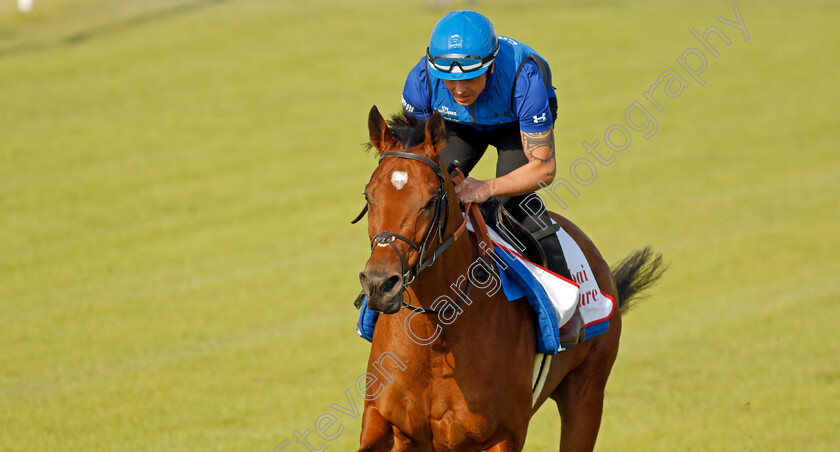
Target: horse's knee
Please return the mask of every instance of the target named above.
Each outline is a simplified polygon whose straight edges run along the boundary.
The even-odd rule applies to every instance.
[[[370,452],[391,451],[394,445],[393,426],[387,422],[375,408],[371,408],[364,411],[362,423],[362,429],[360,439],[360,446],[357,452]]]
[[[483,446],[478,449],[484,452],[508,452],[521,451],[524,444],[524,434],[520,436],[505,428],[500,428],[489,441],[485,442]]]
[[[489,449],[485,449],[486,452],[509,452],[521,450],[515,448],[509,441],[505,441],[496,444]]]

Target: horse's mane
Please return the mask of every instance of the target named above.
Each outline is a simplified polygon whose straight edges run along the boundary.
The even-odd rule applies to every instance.
[[[392,114],[387,124],[392,134],[403,146],[406,152],[425,141],[425,128],[426,120],[422,120],[409,113],[403,112]],[[378,156],[380,152],[371,145],[373,144],[367,143],[365,147],[367,151],[373,150]]]

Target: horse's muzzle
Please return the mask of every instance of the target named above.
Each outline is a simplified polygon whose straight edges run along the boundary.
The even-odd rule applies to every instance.
[[[398,274],[366,269],[359,276],[362,287],[368,298],[367,307],[374,311],[386,314],[393,314],[400,310],[402,303],[402,294],[404,287],[404,283],[402,275]]]

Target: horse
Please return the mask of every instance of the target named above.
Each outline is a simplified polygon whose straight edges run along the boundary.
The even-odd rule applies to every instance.
[[[441,167],[440,152],[446,140],[444,121],[437,111],[424,123],[402,113],[386,121],[374,105],[368,116],[369,146],[381,159],[364,190],[366,205],[354,223],[367,213],[371,253],[359,277],[369,309],[382,313],[375,328],[366,373],[356,384],[365,397],[359,451],[520,451],[523,447],[530,418],[550,397],[557,405],[561,419],[560,452],[593,450],[600,425],[606,384],[617,355],[621,330],[621,316],[635,296],[655,282],[662,275],[662,259],[647,248],[634,252],[612,271],[590,239],[569,220],[552,212],[551,217],[579,244],[601,289],[619,304],[611,316],[608,331],[555,354],[540,394],[532,394],[535,348],[534,314],[527,303],[507,301],[502,291],[479,290],[490,275],[473,264],[482,260],[480,248],[465,227],[466,219],[456,198],[452,176]],[[472,270],[472,288],[462,277]]]

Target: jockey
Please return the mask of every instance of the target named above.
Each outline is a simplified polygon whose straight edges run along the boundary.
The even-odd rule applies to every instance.
[[[480,203],[494,197],[523,225],[538,236],[547,258],[549,271],[571,279],[559,241],[554,233],[538,234],[552,224],[539,197],[530,195],[540,188],[551,184],[555,174],[555,162],[553,128],[558,106],[547,62],[530,47],[511,38],[497,35],[491,22],[481,14],[470,11],[457,11],[446,14],[434,27],[426,54],[409,72],[402,95],[402,106],[406,113],[425,120],[436,110],[443,116],[448,139],[439,157],[446,168],[454,161],[467,177],[490,145],[496,148],[498,156],[496,178],[481,181],[469,177],[456,187],[459,201]]]

